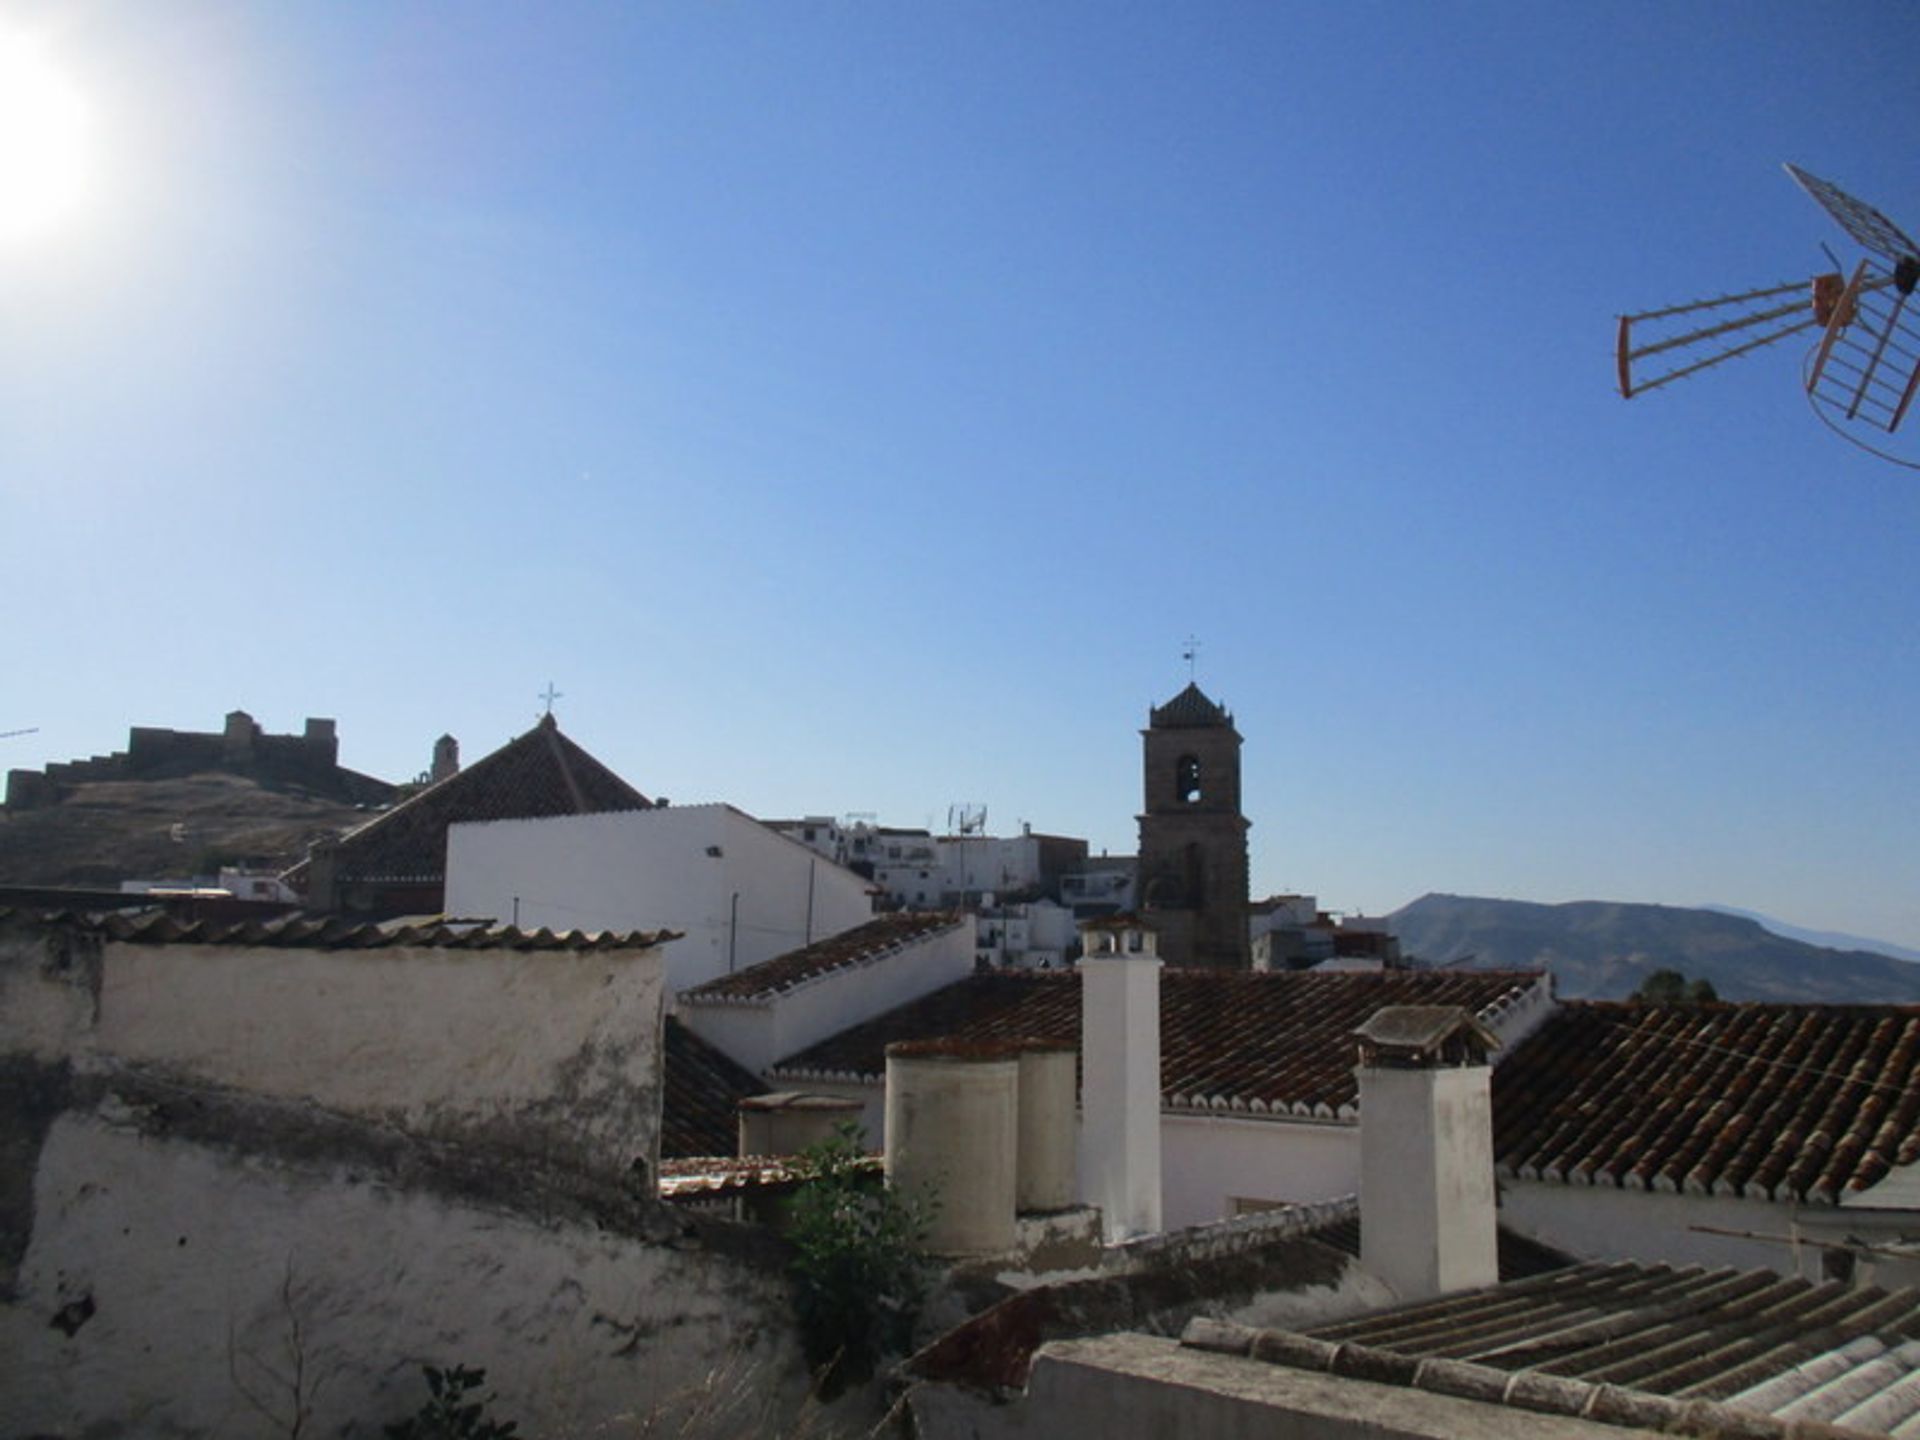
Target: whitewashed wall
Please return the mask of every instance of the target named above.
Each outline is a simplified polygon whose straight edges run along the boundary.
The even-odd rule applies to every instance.
[[[332,950],[240,945],[137,944],[44,938],[38,931],[0,941],[0,1052],[71,1062],[83,1070],[130,1068],[374,1118],[422,1134],[475,1139],[609,1173],[624,1173],[635,1158],[657,1167],[662,967],[658,949],[583,952],[396,947]],[[71,945],[64,965],[50,962],[48,944]]]
[[[488,917],[526,929],[645,930],[668,928],[682,933],[667,955],[669,989],[676,992],[842,932],[872,917],[869,882],[727,805],[700,805],[582,816],[455,825],[449,829],[446,905],[451,915]]]
[[[317,1156],[305,1163],[137,1130],[130,1123],[78,1112],[55,1121],[39,1154],[34,1228],[14,1292],[0,1307],[0,1382],[8,1434],[197,1435],[219,1440],[289,1433],[295,1354],[305,1367],[312,1414],[302,1433],[375,1435],[426,1399],[420,1363],[482,1365],[500,1401],[495,1418],[518,1420],[524,1435],[647,1434],[633,1420],[684,1402],[689,1387],[714,1370],[733,1373],[743,1397],[793,1406],[804,1377],[790,1334],[782,1274],[684,1241],[668,1246],[576,1219],[532,1218],[502,1206],[371,1179]],[[71,1336],[49,1321],[58,1315],[75,1326]]]
[[[757,1075],[776,1062],[847,1028],[965,978],[973,969],[975,921],[966,915],[953,927],[905,946],[874,961],[826,973],[785,993],[746,1003],[682,996],[677,1013],[689,1028]]]
[[[1633,1258],[1640,1261],[1771,1269],[1816,1280],[1823,1278],[1823,1248],[1802,1241],[1842,1242],[1851,1237],[1871,1245],[1896,1241],[1912,1231],[1912,1213],[1792,1204],[1730,1196],[1705,1196],[1501,1178],[1501,1222],[1581,1259]],[[1887,1255],[1862,1257],[1855,1279],[1886,1285],[1912,1284],[1920,1279],[1915,1262]]]
[[[1162,1112],[1163,1202],[1167,1227],[1178,1228],[1223,1219],[1232,1214],[1234,1199],[1307,1204],[1357,1193],[1359,1176],[1359,1130],[1351,1123],[1292,1121]]]

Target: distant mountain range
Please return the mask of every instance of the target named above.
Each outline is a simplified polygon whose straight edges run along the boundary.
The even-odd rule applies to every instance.
[[[1487,969],[1550,968],[1559,994],[1569,998],[1626,998],[1655,970],[1672,969],[1710,982],[1722,999],[1841,1003],[1920,1003],[1920,964],[1867,950],[1830,948],[1779,934],[1749,916],[1717,910],[1595,901],[1549,904],[1429,893],[1388,916],[1406,954],[1436,965],[1465,965]]]

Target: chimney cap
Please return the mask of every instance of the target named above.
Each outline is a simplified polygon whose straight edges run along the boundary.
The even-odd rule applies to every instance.
[[[1360,1042],[1362,1063],[1395,1067],[1480,1064],[1501,1043],[1496,1033],[1462,1006],[1424,1005],[1382,1007],[1352,1033]]]

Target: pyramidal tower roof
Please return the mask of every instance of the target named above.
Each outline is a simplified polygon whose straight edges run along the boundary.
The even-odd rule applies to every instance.
[[[1155,728],[1171,728],[1232,726],[1232,715],[1207,696],[1192,682],[1165,704],[1150,710],[1150,725]]]

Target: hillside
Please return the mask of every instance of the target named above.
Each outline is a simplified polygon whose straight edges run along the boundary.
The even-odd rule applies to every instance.
[[[106,886],[131,878],[181,878],[214,871],[222,863],[246,863],[279,869],[303,857],[312,838],[366,821],[370,812],[293,787],[270,787],[252,779],[223,773],[205,773],[182,778],[78,784],[64,800],[44,808],[18,811],[0,808],[0,884]]]
[[[1556,905],[1429,893],[1389,916],[1406,954],[1434,964],[1467,963],[1476,968],[1550,968],[1561,995],[1576,998],[1625,998],[1650,972],[1665,968],[1710,981],[1722,999],[1815,1002],[1920,1003],[1920,965],[1865,951],[1822,948],[1774,934],[1750,919],[1714,911],[1642,904],[1577,902]]]

